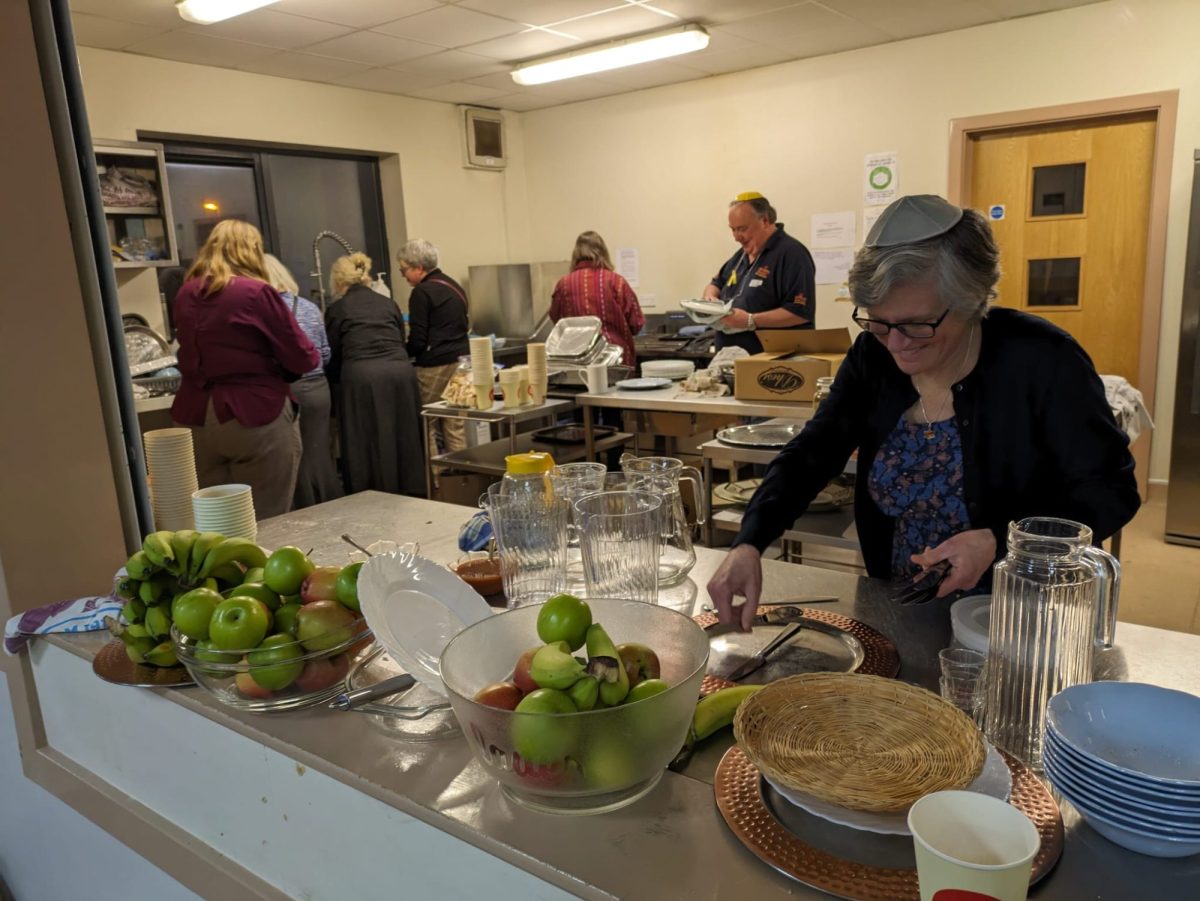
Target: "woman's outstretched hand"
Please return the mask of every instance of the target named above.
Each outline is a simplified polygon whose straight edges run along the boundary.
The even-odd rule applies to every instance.
[[[722,564],[707,584],[707,590],[716,609],[720,623],[727,625],[737,624],[740,613],[740,627],[742,631],[750,631],[752,626],[761,595],[762,581],[761,555],[753,545],[743,544],[730,550]],[[735,596],[745,597],[745,603],[738,607],[734,607],[733,600]]]
[[[912,555],[910,559],[924,569],[944,560],[948,560],[953,568],[939,586],[937,597],[941,598],[959,590],[966,590],[975,587],[994,562],[997,548],[994,534],[988,529],[975,529],[956,534],[932,549],[927,549],[924,553]]]

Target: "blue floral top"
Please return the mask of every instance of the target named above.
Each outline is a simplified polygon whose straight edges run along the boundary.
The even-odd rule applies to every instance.
[[[902,414],[896,426],[881,446],[870,471],[868,485],[870,496],[882,512],[895,520],[891,560],[893,577],[911,576],[920,569],[909,557],[942,542],[953,535],[971,528],[963,495],[963,457],[959,433],[954,418],[927,425],[911,422]]]
[[[294,315],[298,325],[319,352],[321,359],[321,365],[304,375],[307,377],[322,374],[324,366],[330,359],[331,351],[322,315],[316,304],[304,298],[285,291],[280,295]]]

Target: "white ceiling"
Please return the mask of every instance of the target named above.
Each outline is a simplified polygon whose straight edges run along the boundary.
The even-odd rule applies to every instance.
[[[69,0],[78,45],[448,102],[530,110],[879,44],[1092,3],[1099,0],[642,0],[282,0],[268,7],[209,26],[191,24],[178,17],[172,0]],[[704,24],[713,38],[708,48],[682,57],[531,88],[518,87],[508,74],[515,62],[691,22]]]

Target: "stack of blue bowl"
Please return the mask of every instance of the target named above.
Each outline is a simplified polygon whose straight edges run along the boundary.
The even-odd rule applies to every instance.
[[[1096,831],[1118,845],[1154,857],[1184,857],[1200,852],[1200,698],[1183,692],[1140,683],[1098,682],[1068,688],[1050,699],[1042,758],[1047,779]]]

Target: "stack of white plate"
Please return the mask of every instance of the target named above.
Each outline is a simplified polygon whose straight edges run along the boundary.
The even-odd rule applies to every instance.
[[[229,484],[206,487],[191,494],[196,530],[218,532],[228,537],[242,537],[255,540],[257,536],[257,524],[251,486],[244,484]]]
[[[143,436],[143,444],[147,462],[148,480],[156,529],[172,531],[193,529],[192,496],[198,486],[191,431],[186,428],[171,428],[146,432]]]
[[[651,360],[641,364],[642,377],[651,378],[655,377],[676,380],[686,379],[693,374],[695,367],[694,362],[687,360]]]
[[[1053,697],[1048,705],[1043,761],[1048,780],[1097,832],[1120,846],[1154,857],[1182,857],[1200,853],[1200,698],[1183,692],[1140,683],[1098,682],[1068,688]]]

